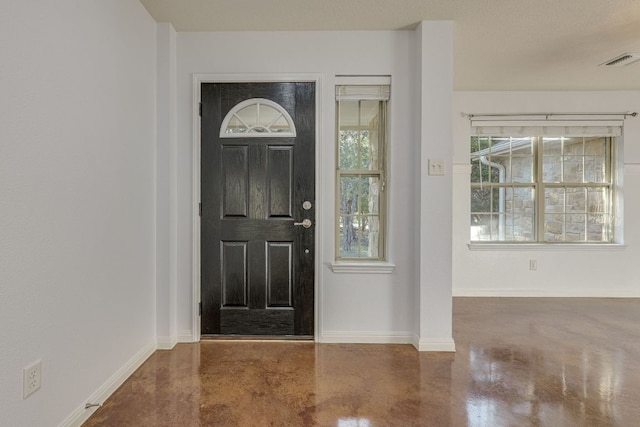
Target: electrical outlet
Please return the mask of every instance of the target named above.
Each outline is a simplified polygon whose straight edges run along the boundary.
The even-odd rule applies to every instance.
[[[23,369],[23,399],[26,399],[30,395],[36,391],[41,388],[41,361],[39,360],[29,365]]]
[[[537,260],[535,259],[530,259],[529,262],[529,269],[532,270],[537,270]]]
[[[438,159],[429,159],[428,164],[429,171],[429,175],[444,175],[444,160]]]

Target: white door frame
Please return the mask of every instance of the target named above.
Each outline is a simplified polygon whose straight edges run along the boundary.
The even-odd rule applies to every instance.
[[[274,82],[314,82],[316,103],[315,108],[316,123],[315,158],[315,196],[316,214],[314,231],[315,235],[314,276],[314,340],[318,342],[319,332],[319,327],[321,320],[319,303],[321,295],[320,288],[322,282],[319,262],[319,258],[322,253],[322,234],[320,216],[321,196],[319,183],[322,177],[321,158],[321,126],[322,74],[193,74],[193,103],[192,107],[193,127],[192,134],[193,168],[193,198],[192,215],[193,223],[192,240],[193,244],[192,257],[192,324],[193,342],[199,342],[201,337],[201,326],[199,308],[201,297],[201,276],[200,217],[199,213],[201,182],[200,123],[199,107],[201,99],[201,83],[251,83]]]

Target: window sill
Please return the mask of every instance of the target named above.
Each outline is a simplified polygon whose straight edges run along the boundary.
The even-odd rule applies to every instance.
[[[333,273],[350,274],[356,273],[359,274],[391,274],[395,269],[395,264],[387,262],[337,262],[329,264]]]
[[[565,243],[469,243],[467,245],[470,251],[559,251],[624,251],[628,245],[613,243],[600,244],[594,243],[577,244]]]

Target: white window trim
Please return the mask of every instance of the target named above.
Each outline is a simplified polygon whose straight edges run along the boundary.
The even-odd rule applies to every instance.
[[[614,211],[616,216],[621,215],[623,211],[620,198],[624,191],[619,184],[624,162],[622,155],[624,143],[624,120],[627,114],[619,113],[620,117],[613,120],[602,120],[602,118],[578,119],[574,118],[570,121],[552,120],[528,120],[520,118],[519,120],[480,120],[470,115],[470,132],[469,137],[487,135],[495,133],[499,134],[513,133],[513,136],[527,135],[536,128],[536,132],[543,128],[542,136],[558,135],[582,137],[594,132],[599,136],[612,137],[611,163],[613,168],[611,179],[612,187],[615,191],[612,202],[616,207]],[[627,247],[623,243],[623,227],[614,225],[613,234],[613,242],[600,243],[594,242],[577,243],[536,241],[532,242],[470,241],[467,245],[470,251],[495,250],[537,250],[536,245],[545,250],[570,250],[580,249],[588,251],[601,249],[612,250],[623,250]],[[460,173],[471,174],[471,164],[463,170],[460,168]],[[487,129],[488,133],[483,132],[482,128]],[[577,128],[581,132],[576,132]]]
[[[467,244],[469,251],[573,251],[625,251],[628,245],[616,243],[527,243],[503,243],[481,242],[472,242]]]
[[[330,264],[330,267],[333,273],[346,274],[350,274],[354,273],[361,274],[391,274],[395,269],[395,264],[384,261],[364,261],[362,262],[335,262]]]
[[[362,274],[391,274],[395,269],[395,265],[389,261],[390,257],[389,248],[389,226],[388,195],[385,193],[384,198],[384,206],[380,206],[384,211],[384,215],[383,258],[377,260],[369,258],[355,259],[350,259],[338,258],[338,240],[337,225],[338,221],[337,216],[339,215],[337,204],[336,209],[335,228],[334,261],[328,265],[334,273],[345,274],[355,273]],[[388,86],[390,91],[391,85],[391,76],[336,76],[334,82],[334,89],[338,86]],[[389,192],[389,169],[389,124],[387,122],[385,140],[385,156],[384,180],[385,192]],[[337,203],[337,199],[339,192],[339,185],[337,176],[339,175],[338,166],[336,163],[335,167],[336,173],[336,192],[334,198],[334,203]],[[389,91],[384,94],[387,98],[387,119],[391,116]],[[374,94],[371,99],[379,99],[378,94]],[[335,123],[336,127],[336,135],[338,123]],[[361,99],[370,99],[366,96]]]

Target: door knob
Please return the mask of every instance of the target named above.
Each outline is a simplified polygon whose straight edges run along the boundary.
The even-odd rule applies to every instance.
[[[304,219],[302,222],[294,223],[295,226],[302,226],[307,229],[311,227],[312,225],[312,221],[309,219]]]

